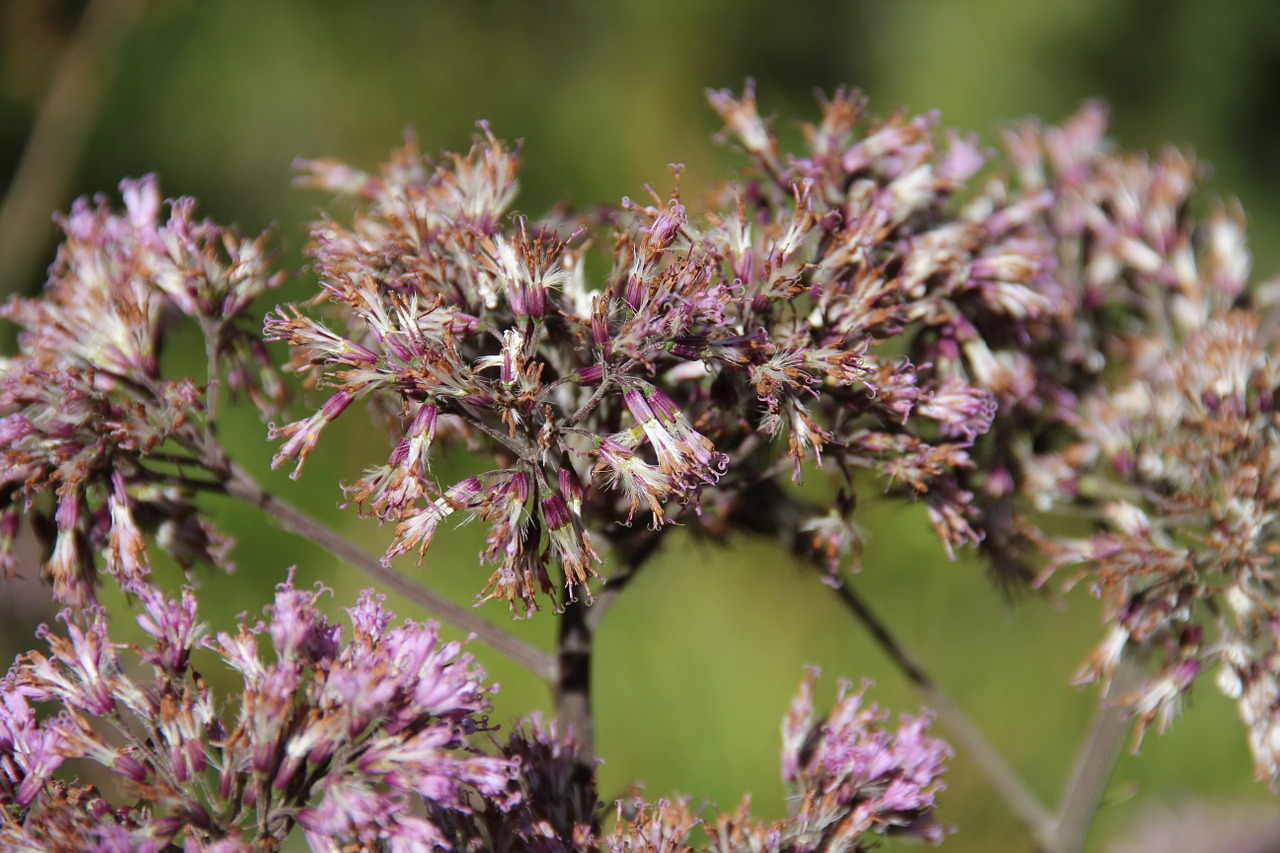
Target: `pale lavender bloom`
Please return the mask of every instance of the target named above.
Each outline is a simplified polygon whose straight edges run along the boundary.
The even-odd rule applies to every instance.
[[[124,751],[109,746],[92,729],[87,718],[65,711],[44,724],[44,734],[56,737],[59,748],[64,756],[86,759],[105,766],[132,783],[143,783],[149,774],[147,767]],[[186,781],[190,774],[175,774],[179,781]]]
[[[317,851],[342,850],[339,839],[354,841],[369,847],[382,842],[397,850],[434,850],[444,846],[440,831],[429,822],[408,814],[406,804],[388,799],[378,788],[359,777],[345,778],[330,775],[323,781],[321,801],[314,807],[307,807],[298,812],[297,819],[311,848]]]
[[[710,104],[726,121],[726,130],[742,143],[747,152],[758,158],[767,165],[776,169],[780,165],[777,141],[770,126],[762,119],[757,110],[753,81],[748,80],[741,98],[736,98],[730,90],[706,90],[706,96]]]
[[[299,476],[303,465],[314,447],[323,428],[343,412],[352,401],[353,396],[343,391],[339,391],[331,396],[321,408],[312,417],[277,428],[274,424],[270,425],[268,432],[268,439],[287,439],[274,459],[272,466],[277,467],[287,458],[297,458],[298,462],[291,476],[295,479]]]
[[[52,659],[33,651],[29,656],[30,671],[41,699],[54,698],[64,705],[99,717],[115,708],[117,689],[125,679],[115,649],[107,634],[107,616],[100,607],[87,611],[83,620],[78,623],[69,610],[58,615],[66,624],[67,638],[57,636],[46,624],[40,627],[36,635],[47,641],[53,654]]]
[[[949,438],[962,437],[971,443],[979,435],[987,431],[995,416],[997,408],[991,394],[972,387],[960,380],[952,378],[943,381],[935,391],[917,410],[922,415],[938,422],[943,435]]]
[[[12,669],[0,684],[0,798],[22,807],[28,806],[64,760],[60,750],[62,738],[57,731],[40,726],[25,691],[15,683],[15,675]]]
[[[171,201],[168,221],[162,221],[158,182],[151,176],[120,184],[126,210],[113,212],[104,197],[78,200],[59,222],[65,235],[44,293],[36,299],[13,298],[0,313],[19,326],[19,353],[0,364],[0,436],[4,436],[0,507],[26,515],[37,532],[45,526],[46,512],[35,499],[41,493],[57,491],[56,539],[44,569],[59,600],[79,607],[93,603],[99,553],[105,552],[105,568],[125,586],[150,571],[146,542],[149,535],[185,567],[198,559],[226,566],[224,542],[199,514],[182,482],[185,476],[204,470],[204,400],[206,392],[191,379],[160,376],[159,343],[187,315],[203,332],[216,371],[233,393],[247,393],[264,413],[280,402],[282,389],[253,329],[243,322],[250,301],[281,280],[268,272],[264,238],[249,240],[209,222],[194,220],[192,200]],[[167,453],[189,456],[184,476],[175,477],[151,457],[163,442]],[[6,551],[0,562],[14,568],[13,556]]]
[[[389,548],[383,562],[389,564],[392,557],[409,551],[418,546],[419,561],[423,558],[439,524],[458,510],[478,510],[482,508],[493,517],[504,520],[506,524],[495,524],[490,536],[491,547],[499,538],[506,538],[509,543],[514,532],[520,529],[518,521],[523,502],[527,497],[527,475],[520,478],[510,475],[486,493],[486,485],[479,477],[469,477],[451,486],[437,499],[411,512],[399,507],[387,507],[386,514],[400,513],[393,543]],[[357,502],[362,501],[367,491],[379,488],[379,483],[371,483],[368,490],[362,489],[363,484],[357,484]],[[507,554],[515,550],[513,545],[503,549]],[[519,495],[524,482],[524,496]]]
[[[938,167],[938,175],[963,183],[980,170],[987,160],[987,156],[983,152],[976,134],[963,135],[953,130],[948,130],[946,134],[947,140],[947,149]]]
[[[811,669],[784,723],[783,778],[794,791],[794,850],[828,849],[828,845],[850,844],[864,832],[904,834],[939,844],[946,830],[934,821],[935,797],[945,786],[940,782],[952,750],[942,741],[927,735],[929,716],[904,717],[895,732],[882,727],[889,717],[873,703],[863,703],[868,684],[851,694],[843,683],[834,708],[821,720],[816,718],[812,698],[817,672]]]
[[[508,759],[474,754],[469,736],[487,729],[488,689],[482,675],[456,643],[440,643],[434,625],[392,625],[394,617],[368,592],[352,611],[356,637],[344,645],[340,627],[329,623],[315,607],[323,588],[305,594],[284,582],[264,621],[206,641],[189,589],[176,601],[137,581],[131,588],[145,608],[139,622],[155,643],[136,652],[154,670],[150,679],[123,665],[100,610],[65,616],[68,638],[43,630],[54,657],[33,652],[19,660],[0,688],[0,796],[10,805],[9,839],[78,837],[93,850],[94,838],[118,838],[138,847],[183,839],[200,850],[213,843],[275,846],[297,820],[317,847],[383,840],[400,850],[439,842],[440,828],[412,812],[425,798],[436,811],[469,810],[473,791],[493,809],[508,808],[518,798],[509,790],[518,764]],[[94,796],[70,802],[49,775],[65,760],[93,762],[117,777],[143,808],[116,810]],[[245,677],[237,719],[223,719],[223,709],[187,661],[197,643],[220,656]],[[38,723],[32,704],[56,700],[67,709],[59,716]],[[275,656],[264,657],[254,638],[267,633]],[[103,735],[103,726],[131,734],[124,745]],[[360,690],[344,691],[357,674]]]
[[[327,622],[316,606],[316,601],[326,589],[319,587],[312,593],[306,593],[292,587],[292,569],[288,579],[278,590],[274,604],[268,609],[269,621],[268,629],[274,649],[281,660],[298,659],[305,664],[326,663],[338,655],[341,626]]]
[[[193,590],[184,587],[178,600],[169,599],[155,587],[144,583],[137,583],[130,588],[130,592],[137,597],[144,610],[137,618],[137,622],[147,634],[154,638],[155,648],[143,650],[143,659],[167,671],[177,673],[185,670],[190,652],[203,638],[205,626],[196,621],[197,603]]]

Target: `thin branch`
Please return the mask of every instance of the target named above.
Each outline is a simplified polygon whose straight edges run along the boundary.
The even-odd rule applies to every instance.
[[[529,445],[516,442],[514,437],[508,435],[487,424],[481,417],[473,415],[467,419],[467,424],[478,428],[494,441],[505,448],[518,458],[532,458],[538,455]]]
[[[51,86],[44,99],[0,207],[0,277],[0,291],[13,292],[35,273],[39,257],[52,233],[49,216],[53,210],[63,204],[110,76],[110,57],[141,15],[148,0],[93,0],[85,10],[70,42],[65,46]]]
[[[1046,853],[1077,853],[1082,850],[1107,784],[1111,776],[1129,726],[1128,714],[1124,708],[1104,695],[1100,698],[1097,712],[1082,745],[1070,778],[1062,796],[1057,823],[1046,846]],[[1135,686],[1139,678],[1140,666],[1128,656],[1121,658],[1107,692],[1114,696],[1123,696]]]
[[[563,427],[568,428],[574,427],[581,422],[593,411],[614,385],[614,380],[607,374],[601,378],[600,384],[585,403],[572,415],[566,421]]]
[[[180,468],[185,467],[200,468],[204,468],[204,463],[199,457],[180,454],[157,450],[150,453],[145,457],[148,462],[159,462],[173,465]]]
[[[205,428],[211,437],[216,435],[220,386],[219,357],[223,334],[223,321],[208,321],[202,318],[200,325],[205,341],[206,370],[205,411]]]
[[[216,493],[222,495],[226,495],[228,491],[225,483],[221,481],[196,479],[185,475],[160,472],[142,466],[141,470],[145,472],[144,476],[147,483],[153,485],[170,486],[185,490]],[[193,463],[192,467],[196,467]]]
[[[456,604],[385,566],[375,557],[302,510],[269,494],[245,471],[233,463],[227,463],[227,493],[260,508],[276,519],[283,529],[310,540],[380,584],[429,611],[437,617],[460,629],[475,635],[479,640],[548,683],[555,683],[557,668],[555,658],[484,620],[473,612]]]
[[[853,590],[848,581],[833,590],[856,618],[863,624],[890,659],[920,691],[957,743],[966,751],[1021,822],[1028,827],[1040,846],[1044,847],[1054,831],[1055,819],[1015,771],[1003,758],[969,718],[932,679]]]

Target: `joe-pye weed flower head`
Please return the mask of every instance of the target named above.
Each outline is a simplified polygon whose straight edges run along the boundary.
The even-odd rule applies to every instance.
[[[112,642],[103,611],[63,612],[66,633],[41,629],[51,653],[32,652],[17,662],[5,678],[4,736],[0,738],[0,778],[9,810],[0,835],[14,849],[124,848],[160,850],[173,841],[200,849],[272,849],[298,824],[316,849],[339,849],[344,843],[389,843],[400,850],[436,846],[444,840],[439,826],[413,813],[410,796],[426,797],[439,809],[470,809],[465,789],[477,790],[492,808],[506,808],[518,799],[507,790],[519,763],[477,754],[471,744],[487,728],[488,688],[470,656],[439,638],[434,624],[397,623],[371,591],[348,611],[353,636],[344,642],[342,626],[325,620],[315,605],[322,590],[304,592],[285,582],[262,621],[242,621],[237,630],[213,634],[197,617],[197,602],[189,587],[176,600],[141,582],[132,587],[142,608],[137,620],[150,639],[147,645],[130,647]],[[114,805],[90,786],[53,780],[62,762],[80,760],[101,764],[145,809]],[[242,676],[244,685],[225,698],[214,696],[194,664],[202,655]],[[37,718],[34,708],[61,708],[56,716]]]
[[[483,125],[467,153],[425,160],[411,138],[374,174],[332,160],[302,161],[303,183],[354,202],[350,216],[323,215],[310,234],[316,296],[269,313],[262,338],[285,346],[317,409],[267,430],[296,479],[333,421],[366,407],[392,435],[385,463],[351,475],[345,501],[393,531],[380,563],[258,487],[218,443],[219,389],[244,392],[272,419],[283,390],[245,316],[252,300],[280,281],[268,268],[265,241],[193,220],[190,200],[162,205],[155,179],[123,183],[124,211],[80,201],[62,223],[67,236],[44,297],[10,302],[22,349],[0,371],[0,431],[6,436],[1,555],[11,573],[20,515],[51,540],[44,571],[68,610],[4,679],[0,732],[1,831],[14,845],[274,847],[296,826],[315,849],[685,850],[701,825],[713,850],[863,850],[878,833],[942,841],[935,800],[950,747],[928,734],[927,712],[898,722],[844,685],[827,717],[815,715],[811,673],[783,726],[783,778],[793,795],[786,819],[762,823],[743,806],[712,818],[681,800],[598,802],[590,698],[592,637],[615,598],[676,529],[716,542],[761,533],[810,563],[882,640],[887,635],[847,585],[862,548],[855,507],[868,478],[886,498],[922,502],[945,548],[978,547],[1007,588],[1083,581],[1102,598],[1110,634],[1083,674],[1109,682],[1121,660],[1150,655],[1156,671],[1120,700],[1140,722],[1165,726],[1204,666],[1217,666],[1221,688],[1239,701],[1261,777],[1275,780],[1278,732],[1271,447],[1275,431],[1274,325],[1267,292],[1250,290],[1241,211],[1224,204],[1192,217],[1196,164],[1173,150],[1152,159],[1108,151],[1103,108],[1092,103],[1056,129],[1025,122],[1006,133],[1003,154],[957,132],[938,133],[936,114],[873,119],[856,93],[835,92],[797,153],[785,153],[750,88],[708,95],[751,167],[694,203],[679,185],[606,210],[535,218],[515,213],[520,155]],[[282,582],[265,618],[216,634],[198,622],[195,591],[170,596],[151,580],[148,547],[155,542],[179,560],[225,562],[224,543],[192,500],[202,489],[248,501],[399,591],[412,593],[550,681],[559,719],[525,721],[504,742],[486,735],[489,687],[469,656],[427,624],[397,624],[371,591],[350,608],[351,638],[320,613],[319,595]],[[499,599],[519,618],[551,605],[561,623],[553,660],[393,571],[410,554],[421,567],[441,526],[469,521],[484,528],[477,606]],[[100,567],[126,589],[150,642],[118,645],[92,592]],[[184,321],[202,331],[209,370],[204,379],[163,377],[161,347]],[[59,774],[69,759],[102,765],[137,807]],[[203,656],[244,679],[238,702],[218,699],[194,666]],[[1067,507],[1095,523],[1085,536],[1061,537],[1043,518]],[[470,470],[452,482],[439,459],[465,452]],[[934,689],[913,662],[886,643],[913,682]],[[607,254],[607,274],[590,280],[591,251]]]
[[[144,532],[184,566],[200,561],[227,566],[227,541],[201,514],[190,499],[199,482],[184,475],[206,464],[209,419],[205,388],[191,378],[166,378],[160,371],[165,340],[191,322],[203,335],[212,371],[206,383],[222,382],[234,393],[245,393],[264,411],[271,411],[284,393],[261,342],[244,315],[255,298],[281,281],[269,271],[265,237],[249,239],[194,216],[193,199],[172,201],[166,221],[156,178],[122,182],[125,211],[113,212],[104,197],[79,200],[59,223],[65,235],[44,294],[34,299],[14,298],[4,307],[4,316],[19,326],[19,353],[5,360],[0,373],[0,434],[3,438],[3,474],[0,483],[0,564],[8,575],[18,570],[13,550],[19,515],[25,512],[38,532],[47,532],[51,550],[42,570],[60,601],[80,606],[93,602],[99,551],[106,550],[105,568],[125,584],[150,572]]]
[[[1276,784],[1280,751],[1280,691],[1277,687],[1275,473],[1277,445],[1274,287],[1252,288],[1243,210],[1234,202],[1210,202],[1201,214],[1193,195],[1203,170],[1189,155],[1170,148],[1153,157],[1108,151],[1105,111],[1094,103],[1058,130],[1027,123],[1009,134],[1008,144],[1022,181],[1054,190],[1055,200],[1044,221],[1056,245],[1058,287],[1072,307],[1073,323],[1037,355],[1039,373],[1059,377],[1069,407],[1054,417],[1057,440],[1048,452],[1019,447],[1023,497],[1038,511],[1051,511],[1073,505],[1095,519],[1099,530],[1086,538],[1030,534],[1047,558],[1039,583],[1064,570],[1068,585],[1084,582],[1103,602],[1109,633],[1079,675],[1108,683],[1123,654],[1150,656],[1157,664],[1153,676],[1120,699],[1137,715],[1139,736],[1153,723],[1166,730],[1201,671],[1215,667],[1219,688],[1238,702],[1260,779]]]
[[[905,342],[919,337],[968,343],[980,334],[956,304],[960,296],[1022,321],[1042,308],[1032,285],[1045,266],[1040,244],[1018,234],[1007,207],[989,204],[969,217],[1002,218],[998,230],[954,217],[951,198],[982,161],[976,145],[953,135],[942,152],[935,149],[928,117],[872,126],[861,141],[851,141],[862,108],[856,97],[840,93],[810,135],[815,151],[783,166],[749,89],[740,101],[723,92],[711,98],[764,172],[717,192],[705,214],[691,214],[676,183],[669,200],[653,193],[652,205],[624,200],[611,237],[613,266],[603,289],[589,290],[583,275],[587,219],[533,224],[505,216],[515,190],[515,156],[486,132],[467,153],[426,169],[410,143],[375,177],[332,161],[306,162],[307,183],[358,197],[359,207],[349,227],[327,219],[314,229],[312,248],[329,314],[285,307],[267,320],[266,335],[293,347],[292,367],[333,394],[316,415],[275,430],[285,441],[275,462],[297,459],[296,476],[324,426],[364,397],[401,426],[388,461],[347,488],[362,510],[396,527],[387,557],[425,550],[443,520],[479,518],[490,525],[483,560],[495,567],[481,598],[504,598],[519,615],[533,611],[557,575],[569,598],[586,594],[600,563],[599,538],[625,546],[637,515],[655,530],[692,519],[710,533],[726,533],[762,484],[802,479],[806,463],[827,471],[851,491],[857,469],[879,471],[891,485],[926,501],[947,546],[981,539],[959,473],[971,465],[967,447],[989,427],[1002,384],[979,371],[913,358]],[[453,484],[436,483],[430,459],[450,443],[485,448],[500,465]],[[779,466],[771,447],[782,440],[790,465]]]

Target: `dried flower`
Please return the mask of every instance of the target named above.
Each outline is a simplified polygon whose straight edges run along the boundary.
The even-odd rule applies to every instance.
[[[1010,443],[1000,457],[1002,471],[1016,472],[1020,494],[1038,513],[1073,504],[1096,518],[1097,531],[1085,537],[1048,536],[1015,515],[1005,541],[1032,542],[1048,557],[1039,582],[1065,570],[1067,586],[1083,581],[1103,602],[1110,633],[1082,670],[1081,679],[1108,682],[1127,646],[1153,651],[1158,666],[1149,679],[1122,699],[1138,718],[1138,738],[1151,723],[1167,729],[1200,672],[1216,665],[1222,690],[1240,703],[1259,777],[1275,785],[1280,767],[1277,613],[1271,567],[1277,547],[1274,519],[1280,504],[1272,493],[1279,435],[1273,392],[1279,381],[1272,320],[1249,304],[1249,261],[1240,206],[1215,204],[1203,220],[1194,219],[1190,202],[1201,170],[1188,156],[1169,148],[1154,158],[1109,152],[1104,139],[1106,112],[1093,103],[1058,129],[1028,124],[1010,133],[1007,141],[1022,182],[1053,194],[1039,227],[1057,248],[1051,293],[1068,311],[1031,340],[1038,410],[1002,410],[996,419],[1036,417],[1051,449],[1037,456],[1024,444]]]
[[[982,540],[960,473],[972,465],[966,449],[991,427],[998,395],[1021,393],[1026,382],[1008,325],[1043,321],[1054,307],[1037,285],[1050,265],[1047,242],[1017,228],[1032,217],[990,199],[975,211],[954,212],[951,200],[976,167],[976,149],[953,134],[945,151],[931,139],[932,117],[874,125],[855,138],[858,107],[844,92],[829,104],[823,126],[811,134],[815,152],[784,161],[748,90],[740,102],[725,92],[711,98],[766,176],[714,194],[705,213],[697,215],[678,190],[647,205],[624,198],[613,241],[613,270],[597,291],[585,289],[580,241],[594,223],[562,219],[535,225],[518,216],[509,230],[501,219],[513,198],[516,157],[486,131],[469,152],[428,170],[409,143],[373,178],[330,161],[308,164],[311,182],[364,199],[349,227],[327,220],[315,228],[311,249],[333,322],[287,306],[266,320],[267,337],[293,347],[292,367],[335,393],[317,414],[272,431],[283,443],[275,462],[305,461],[323,427],[358,398],[369,398],[400,432],[386,461],[347,489],[359,508],[397,526],[386,559],[426,546],[445,517],[480,518],[491,526],[482,560],[494,566],[481,600],[505,598],[518,616],[536,609],[555,567],[567,600],[586,590],[597,559],[592,536],[623,540],[637,511],[647,510],[652,528],[665,528],[691,507],[709,531],[733,529],[722,510],[779,471],[756,452],[762,437],[781,439],[797,483],[807,462],[832,468],[847,489],[857,467],[872,468],[927,502],[948,545]],[[450,485],[434,482],[431,459],[461,441],[492,454],[497,467]],[[957,341],[1003,369],[926,348],[918,359],[906,341]],[[578,501],[559,488],[560,471],[584,489]],[[1005,324],[995,352],[983,340],[996,319]],[[460,213],[459,187],[480,207]]]

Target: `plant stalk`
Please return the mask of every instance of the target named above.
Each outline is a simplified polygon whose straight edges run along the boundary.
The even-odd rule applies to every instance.
[[[655,552],[663,537],[661,530],[651,530],[629,543],[631,547],[619,556],[618,566],[602,587],[593,603],[589,604],[580,598],[569,599],[560,615],[557,643],[557,677],[554,690],[556,716],[566,733],[572,735],[576,748],[574,771],[577,781],[590,782],[595,772],[594,724],[592,704],[592,659],[595,634],[605,615],[640,569]]]
[[[587,619],[588,604],[581,597],[574,597],[566,603],[560,616],[557,640],[556,675],[553,692],[556,717],[566,737],[571,737],[575,747],[573,776],[576,784],[590,783],[595,770],[594,727],[591,674],[593,643],[594,637]]]
[[[1128,715],[1124,708],[1104,695],[1100,698],[1097,713],[1083,742],[1071,775],[1063,793],[1056,825],[1046,846],[1046,853],[1079,853],[1083,848],[1107,784],[1111,776],[1129,726]],[[1138,664],[1127,655],[1120,660],[1107,692],[1112,695],[1124,696],[1138,683],[1140,671]]]

